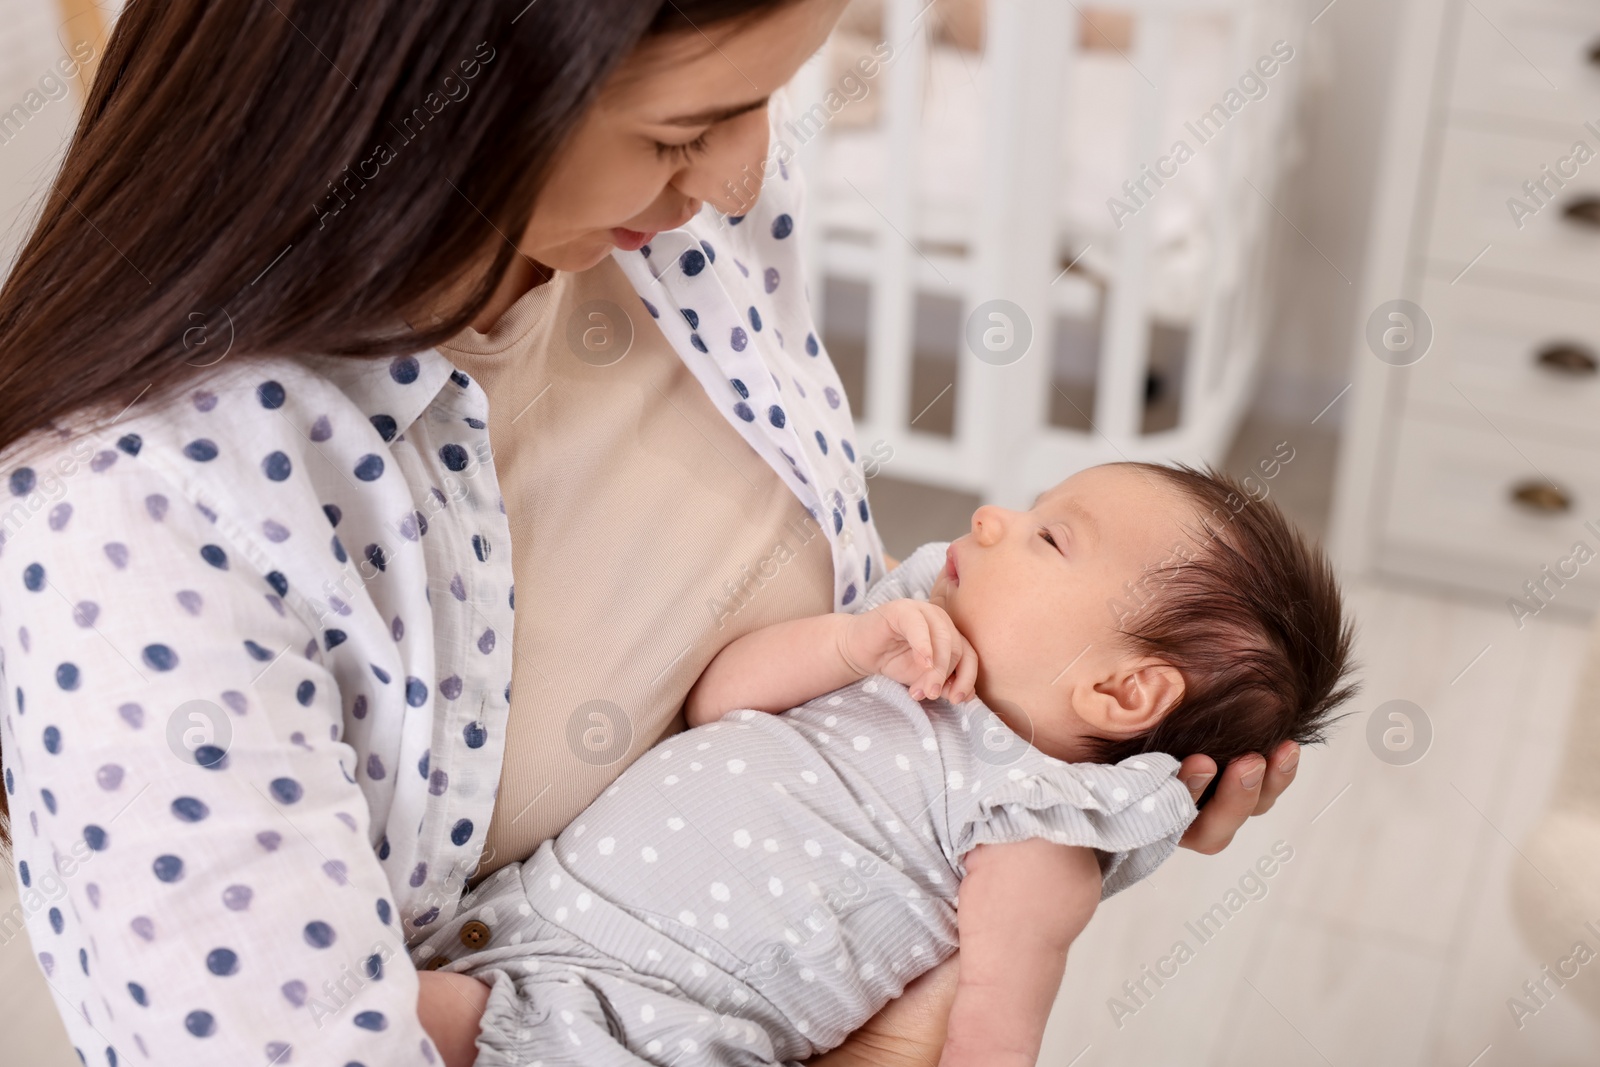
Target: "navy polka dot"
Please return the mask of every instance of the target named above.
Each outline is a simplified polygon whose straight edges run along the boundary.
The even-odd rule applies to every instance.
[[[763,277],[765,293],[772,294],[778,287],[780,283],[780,275],[778,270],[774,267],[769,267],[765,269]]]
[[[439,451],[440,459],[449,471],[458,472],[463,470],[468,466],[469,455],[466,449],[458,444],[451,443],[441,447]]]
[[[376,1032],[385,1030],[387,1026],[387,1018],[379,1011],[363,1011],[355,1015],[352,1021],[357,1027]]]
[[[347,640],[347,634],[342,630],[330,628],[324,631],[324,649],[330,651]]]
[[[374,981],[382,980],[383,974],[382,957],[378,954],[373,954],[367,958],[363,968],[368,979]]]
[[[34,563],[27,566],[24,571],[24,585],[29,591],[38,592],[42,590],[46,584],[44,567],[38,563]]]
[[[421,707],[428,700],[428,686],[419,679],[414,677],[408,677],[406,681],[406,703],[413,707]]]
[[[276,409],[281,407],[285,400],[285,389],[278,381],[268,380],[257,387],[257,397],[263,408]]]
[[[298,802],[303,797],[303,788],[297,780],[289,777],[281,777],[273,780],[270,784],[271,792],[280,803],[291,804]]]
[[[734,377],[730,382],[742,398],[748,399],[749,395],[749,390],[743,381]]]
[[[468,819],[461,819],[452,827],[451,840],[457,846],[465,845],[472,835],[473,831],[473,823]]]
[[[701,251],[692,249],[685,252],[680,256],[679,263],[681,269],[684,274],[691,277],[698,275],[707,266],[707,258]]]
[[[865,498],[858,501],[858,511],[861,521],[866,524],[869,520],[869,515],[868,506]],[[870,557],[868,557],[868,562],[870,565]]]
[[[705,343],[698,333],[692,333],[690,336],[690,343],[694,348],[703,353],[709,353]]]
[[[748,336],[743,328],[737,326],[732,328],[730,343],[734,351],[743,351],[748,343]]]
[[[328,923],[319,920],[308,923],[304,928],[303,933],[305,941],[315,948],[326,948],[333,944],[336,938],[334,930]]]
[[[660,314],[657,308],[647,299],[641,298],[643,304],[652,318],[659,319]]]
[[[297,702],[304,706],[309,706],[314,698],[316,689],[315,684],[309,680],[303,680],[297,685],[296,696]]]
[[[289,457],[283,451],[273,451],[262,460],[261,469],[268,479],[274,481],[285,481],[292,472],[292,464]]]
[[[279,596],[286,596],[288,592],[288,582],[286,577],[279,571],[272,571],[265,576],[268,583]]]
[[[705,240],[700,240],[700,245],[703,250],[708,261],[714,263],[716,256],[713,246]]]
[[[117,448],[130,456],[137,456],[142,446],[142,437],[134,432],[121,436],[117,442]]]
[[[487,732],[481,723],[468,723],[463,730],[464,741],[469,748],[475,749],[480,748],[487,742]]]
[[[417,380],[420,373],[420,366],[417,359],[412,356],[403,356],[392,361],[389,370],[391,378],[399,384],[409,384]]]
[[[195,1037],[204,1038],[212,1036],[216,1029],[214,1017],[208,1012],[201,1010],[195,1010],[187,1014],[185,1018],[185,1028]]]
[[[813,356],[818,356],[820,351],[819,345],[814,333],[808,333],[805,343],[805,350],[808,355]]]
[[[747,403],[741,401],[734,404],[734,411],[740,418],[747,422],[752,422],[755,417],[753,412]]]
[[[780,214],[772,222],[771,231],[773,237],[781,240],[790,236],[794,229],[792,216],[786,214]]]
[[[229,566],[227,554],[220,546],[213,544],[208,544],[201,547],[200,556],[210,565],[218,569],[227,570]]]
[[[191,442],[184,447],[183,452],[188,458],[197,462],[208,462],[215,459],[219,453],[218,447],[211,439],[200,438]]]
[[[826,438],[819,429],[814,435],[820,450],[825,456],[828,452],[829,448]]]
[[[65,662],[57,666],[56,673],[56,680],[58,685],[62,690],[69,691],[75,690],[79,687],[81,680],[81,672],[75,664],[69,662]]]
[[[158,857],[152,864],[152,870],[158,880],[165,883],[173,883],[182,879],[184,872],[184,864],[181,858],[175,855],[166,854]]]
[[[685,308],[680,311],[692,330],[697,330],[700,322],[698,314],[695,310],[689,308]]]
[[[155,671],[169,671],[177,667],[179,661],[177,655],[169,646],[162,644],[152,644],[145,647],[142,654],[143,662]]]
[[[384,460],[376,454],[368,454],[360,459],[353,470],[355,475],[359,480],[371,482],[377,479],[384,473]]]
[[[143,986],[138,983],[129,981],[127,984],[127,988],[130,995],[134,1002],[141,1006],[148,1006],[147,994]]]
[[[753,306],[748,309],[748,316],[751,327],[754,331],[759,332],[762,330],[762,319],[757,309]]]
[[[183,821],[193,823],[201,821],[209,815],[209,808],[203,801],[191,796],[183,796],[174,799],[170,806],[173,815]]]
[[[25,496],[32,492],[37,483],[36,472],[30,467],[21,467],[11,473],[9,481],[10,492],[15,496]]]
[[[215,948],[206,956],[206,968],[213,974],[219,976],[229,976],[237,973],[239,969],[238,955],[233,950],[226,948]]]
[[[61,747],[61,735],[59,729],[54,725],[45,727],[42,735],[43,745],[47,752],[53,755],[59,754]]]
[[[379,898],[376,903],[376,910],[381,922],[388,926],[391,922],[392,912],[389,902],[385,899]],[[385,837],[379,857],[381,859],[387,859],[388,842]]]
[[[777,428],[783,428],[786,423],[786,417],[785,413],[781,407],[777,405],[771,405],[768,410],[768,418],[771,424]]]
[[[392,416],[380,413],[371,416],[369,421],[385,442],[393,441],[398,429],[397,422]]]
[[[51,907],[48,912],[48,920],[53,931],[58,935],[62,933],[64,929],[64,918],[59,908]]]

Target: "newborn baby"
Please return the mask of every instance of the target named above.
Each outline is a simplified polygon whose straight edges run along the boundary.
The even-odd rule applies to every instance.
[[[1183,755],[1204,751],[1220,763],[1292,740],[1318,742],[1345,698],[1351,635],[1329,567],[1272,506],[1224,478],[1183,468],[1117,463],[1083,471],[1041,495],[1028,512],[980,507],[968,534],[948,544],[925,544],[870,589],[858,612],[799,619],[746,634],[720,651],[688,695],[689,728],[646,752],[557,837],[472,890],[455,918],[412,951],[417,965],[475,975],[492,985],[478,1040],[478,1065],[791,1064],[832,1048],[960,944],[958,988],[942,1064],[1034,1064],[1069,948],[1100,900],[1144,877],[1170,853],[1197,810],[1175,774]]]

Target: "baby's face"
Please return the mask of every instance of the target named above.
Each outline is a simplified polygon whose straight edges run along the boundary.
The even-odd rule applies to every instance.
[[[1048,753],[1052,737],[1066,745],[1085,730],[1073,711],[1073,690],[1100,685],[1135,659],[1118,635],[1118,610],[1136,610],[1138,601],[1158,594],[1156,585],[1139,592],[1146,568],[1174,564],[1177,546],[1192,554],[1197,511],[1181,493],[1158,476],[1128,465],[1106,465],[1082,471],[1043,493],[1025,513],[987,505],[974,512],[971,531],[951,543],[945,568],[932,586],[929,601],[944,608],[979,655],[978,694],[1008,725]],[[1026,708],[1027,723],[1012,722],[1006,706]]]

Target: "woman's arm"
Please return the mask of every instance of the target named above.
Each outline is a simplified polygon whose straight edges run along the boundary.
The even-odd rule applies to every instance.
[[[959,889],[958,920],[962,962],[940,1067],[1034,1067],[1050,1011],[1059,990],[1068,948],[1087,924],[1101,897],[1101,878],[1098,862],[1091,849],[1060,845],[1042,838],[978,846],[966,857],[967,873]]]
[[[305,649],[315,638],[304,621],[268,602],[275,586],[173,485],[127,457],[72,484],[70,522],[48,525],[40,514],[15,531],[0,558],[4,627],[4,765],[27,928],[74,1044],[94,1063],[154,1063],[182,1067],[286,1059],[292,1045],[295,1062],[425,1067],[432,1054],[417,1014],[417,980],[388,881],[371,845],[369,812],[349,746],[329,735],[343,729],[339,682]],[[170,503],[159,522],[145,512],[155,493]]]

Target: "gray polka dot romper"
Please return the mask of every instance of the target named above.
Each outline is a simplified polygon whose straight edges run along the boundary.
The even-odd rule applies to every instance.
[[[563,832],[525,862],[506,866],[464,898],[460,914],[412,951],[416,964],[474,975],[493,989],[479,1039],[479,1065],[789,1064],[834,1047],[914,978],[957,950],[955,905],[966,853],[977,844],[1039,837],[1099,849],[1106,897],[1142,878],[1168,856],[1196,812],[1171,756],[1151,753],[1114,766],[1063,763],[1022,742],[978,701],[912,701],[905,686],[877,674],[779,715],[746,710],[670,737],[638,760]],[[863,611],[896,597],[924,598],[945,556],[943,543],[925,545],[870,590]]]

